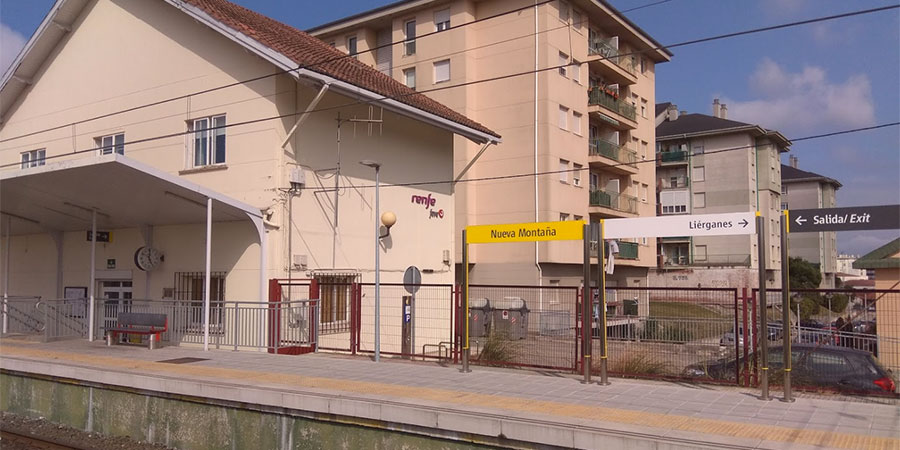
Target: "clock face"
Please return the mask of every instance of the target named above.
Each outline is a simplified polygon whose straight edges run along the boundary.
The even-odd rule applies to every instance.
[[[151,247],[141,247],[136,250],[134,258],[135,264],[140,270],[147,271],[153,270],[159,266],[163,260],[163,255],[158,249]]]

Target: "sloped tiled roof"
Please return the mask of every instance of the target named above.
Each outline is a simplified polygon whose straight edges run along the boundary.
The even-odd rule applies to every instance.
[[[497,133],[438,102],[409,88],[375,69],[355,59],[300,30],[225,0],[182,0],[186,3],[200,9],[216,20],[238,32],[283,55],[301,67],[351,84],[486,134],[499,138]]]
[[[663,137],[709,131],[723,130],[728,129],[746,127],[755,127],[755,125],[745,123],[696,113],[680,115],[675,121],[663,121],[657,128],[657,137]]]
[[[669,102],[666,102],[662,103],[657,103],[655,106],[655,116],[659,116],[664,113],[665,113],[668,108],[673,103]]]
[[[791,166],[782,164],[781,168],[782,170],[782,181],[786,183],[802,181],[820,181],[832,184],[837,188],[842,187],[842,184],[836,180],[816,173],[798,169]]]
[[[893,256],[900,252],[900,237],[886,244],[861,257],[852,263],[853,269],[868,269],[891,268],[900,268],[900,258]]]

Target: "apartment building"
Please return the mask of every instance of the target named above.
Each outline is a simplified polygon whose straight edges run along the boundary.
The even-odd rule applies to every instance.
[[[840,279],[843,284],[849,281],[869,280],[870,278],[865,269],[857,269],[853,267],[853,263],[860,257],[858,255],[846,254],[838,254],[836,261],[837,263],[837,269],[836,278]]]
[[[794,210],[805,209],[832,208],[836,206],[836,192],[843,185],[835,179],[812,172],[799,169],[797,156],[790,155],[788,165],[782,165],[782,209]],[[836,232],[819,232],[817,233],[793,233],[788,236],[789,251],[791,257],[799,257],[818,267],[822,275],[821,288],[834,288],[837,274],[841,272],[838,263],[836,236]]]
[[[450,185],[391,186],[399,183],[444,180],[452,176],[454,136],[481,144],[500,141],[499,134],[416,92],[298,30],[224,0],[159,0],[138,2],[59,0],[4,77],[0,86],[0,200],[2,204],[3,294],[58,299],[69,292],[100,298],[191,300],[266,301],[269,278],[312,278],[324,282],[371,282],[374,278],[376,172],[366,160],[380,162],[381,210],[394,212],[398,221],[380,247],[383,282],[401,282],[404,269],[411,265],[421,268],[424,283],[453,282],[452,243],[454,212]],[[346,323],[349,294],[332,290],[322,293],[322,323]],[[348,119],[380,120],[370,133]],[[341,144],[335,138],[338,126],[345,127]],[[95,227],[99,241],[94,247],[89,236]]]
[[[713,115],[679,112],[676,105],[669,103],[656,104],[657,136],[657,177],[658,215],[689,214],[706,214],[759,211],[765,219],[766,261],[758,261],[757,236],[674,237],[659,239],[657,267],[651,271],[651,283],[662,286],[687,286],[726,287],[754,285],[758,283],[758,266],[765,265],[769,285],[780,284],[781,247],[780,242],[781,191],[781,153],[788,151],[791,142],[778,132],[727,119],[727,106],[716,99],[713,104]]]
[[[604,1],[558,1],[536,5],[526,0],[412,0],[398,2],[308,30],[311,34],[438,101],[504,135],[503,144],[487,149],[461,139],[455,139],[454,178],[462,178],[454,187],[457,215],[456,236],[466,225],[568,220],[597,221],[602,218],[654,216],[655,168],[640,161],[651,159],[656,127],[649,109],[655,102],[655,65],[669,60],[671,55],[646,33]],[[578,242],[543,242],[471,247],[470,280],[475,283],[577,285],[582,278],[582,250]],[[655,264],[655,239],[619,242],[620,254],[610,284],[645,284],[647,269]]]

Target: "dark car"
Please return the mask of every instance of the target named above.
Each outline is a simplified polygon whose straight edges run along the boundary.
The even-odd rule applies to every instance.
[[[808,344],[794,344],[792,348],[792,383],[796,386],[811,386],[832,388],[843,391],[860,392],[893,393],[896,385],[892,374],[881,366],[875,357],[870,353],[865,351],[832,346],[820,346]],[[700,379],[734,380],[736,376],[736,364],[743,364],[743,359],[726,358],[691,365],[685,368],[683,374],[688,377]],[[768,349],[770,374],[776,377],[773,381],[777,382],[778,372],[783,370],[783,347],[775,346]]]

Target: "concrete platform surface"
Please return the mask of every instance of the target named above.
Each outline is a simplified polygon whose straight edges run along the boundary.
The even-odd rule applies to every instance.
[[[582,384],[578,378],[564,374],[523,370],[505,370],[473,366],[471,373],[461,373],[458,366],[385,359],[376,364],[368,358],[326,354],[291,356],[249,351],[238,352],[177,347],[166,347],[151,351],[143,347],[121,345],[107,348],[103,343],[74,340],[43,343],[7,337],[0,340],[0,368],[6,371],[35,374],[184,396],[193,396],[330,415],[364,424],[380,423],[398,424],[453,433],[459,436],[499,436],[516,441],[567,448],[737,448],[780,449],[832,448],[857,449],[900,449],[900,407],[896,400],[870,401],[846,398],[802,395],[794,403],[758,400],[758,391],[736,388],[613,378],[608,386]],[[185,357],[205,359],[184,364],[160,362]]]

